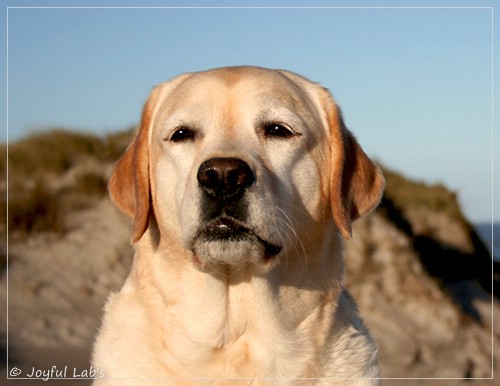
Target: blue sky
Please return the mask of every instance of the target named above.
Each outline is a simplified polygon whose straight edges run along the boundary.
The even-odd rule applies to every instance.
[[[58,127],[102,133],[128,128],[138,122],[143,103],[152,87],[180,73],[228,65],[248,64],[292,70],[321,83],[331,90],[343,110],[346,123],[368,153],[384,165],[413,178],[430,183],[441,182],[457,192],[466,214],[472,221],[500,221],[500,203],[492,209],[492,182],[498,198],[500,190],[500,156],[497,147],[499,115],[492,98],[498,101],[498,82],[493,79],[493,66],[498,79],[498,41],[493,43],[493,26],[499,22],[494,1],[247,1],[19,1],[5,0],[1,3],[4,59],[1,65],[6,75],[1,81],[7,91],[0,99],[1,128],[0,140],[9,142],[35,131]],[[153,6],[185,8],[113,8],[122,6],[135,7]],[[84,6],[111,8],[64,8]],[[277,8],[257,8],[261,5]]]

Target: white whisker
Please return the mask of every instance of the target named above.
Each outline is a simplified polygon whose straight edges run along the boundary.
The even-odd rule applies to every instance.
[[[286,233],[291,243],[294,247],[296,251],[298,256],[303,256],[304,258],[300,261],[304,260],[304,270],[307,271],[307,251],[303,243],[296,230],[293,222],[289,215],[285,211],[279,207],[276,207],[278,211],[282,214],[284,218],[277,218],[278,221],[291,231],[291,236],[288,232]],[[301,252],[299,249],[300,246]]]

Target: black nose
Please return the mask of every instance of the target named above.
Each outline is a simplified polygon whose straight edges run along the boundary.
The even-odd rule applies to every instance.
[[[210,196],[221,199],[232,198],[237,198],[243,194],[246,189],[252,185],[255,179],[252,171],[249,165],[245,162],[236,158],[213,158],[202,163],[198,170],[197,177],[199,183],[202,189]]]

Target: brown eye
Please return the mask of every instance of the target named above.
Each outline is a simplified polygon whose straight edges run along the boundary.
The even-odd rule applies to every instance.
[[[295,135],[294,132],[282,124],[278,123],[269,123],[264,126],[264,137],[272,139],[272,138],[281,139],[287,139],[292,137]]]
[[[182,126],[177,128],[170,138],[171,143],[172,142],[181,142],[192,141],[195,139],[196,135],[196,131],[187,127]]]

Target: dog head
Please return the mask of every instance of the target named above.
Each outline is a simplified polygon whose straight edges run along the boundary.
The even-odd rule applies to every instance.
[[[350,238],[352,221],[369,212],[379,203],[385,181],[378,167],[368,158],[344,124],[339,110],[328,91],[317,84],[291,72],[250,67],[232,67],[182,75],[155,88],[146,103],[138,133],[114,169],[109,186],[111,196],[117,206],[134,219],[132,242],[138,242],[154,220],[161,238],[168,238],[171,244],[179,245],[190,254],[197,265],[222,264],[233,266],[244,264],[268,264],[279,256],[301,253],[322,240],[324,231],[329,223],[346,238]]]

